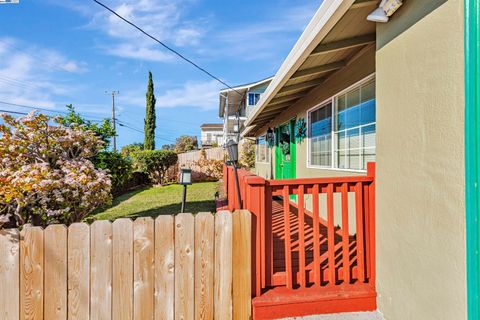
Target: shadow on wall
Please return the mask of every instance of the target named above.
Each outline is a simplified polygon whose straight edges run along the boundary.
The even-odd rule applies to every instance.
[[[377,50],[380,49],[412,26],[417,22],[447,2],[447,0],[405,0],[403,5],[400,8],[390,19],[388,23],[377,23],[377,38],[376,40]]]

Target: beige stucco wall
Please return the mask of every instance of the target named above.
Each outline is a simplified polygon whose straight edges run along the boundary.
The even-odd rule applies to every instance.
[[[379,47],[376,57],[377,139],[377,274],[378,306],[387,320],[419,319],[424,320],[449,320],[466,319],[466,293],[464,179],[464,97],[463,0],[436,1],[407,1],[390,22],[377,27],[377,39],[384,39],[384,43],[377,43]],[[411,23],[409,15],[418,15],[427,3],[435,6],[415,23]],[[398,29],[405,22],[405,30]]]
[[[288,121],[294,117],[307,119],[307,111],[323,102],[343,90],[365,78],[373,73],[375,69],[375,48],[372,48],[349,65],[330,77],[325,83],[317,87],[306,96],[287,109],[277,117],[274,120],[269,126],[274,127],[278,126]],[[312,168],[307,168],[307,138],[304,141],[296,144],[296,178],[315,177],[327,177],[365,174],[356,172],[348,171]],[[270,168],[258,162],[256,166],[261,174],[270,175]],[[267,128],[265,128],[259,132],[265,132]]]

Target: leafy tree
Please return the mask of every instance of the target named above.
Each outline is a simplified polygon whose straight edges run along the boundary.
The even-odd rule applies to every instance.
[[[27,116],[16,119],[6,114],[2,115],[4,123],[0,127],[0,225],[7,224],[14,226],[20,226],[28,223],[44,226],[51,223],[70,223],[79,221],[95,209],[111,201],[110,189],[111,182],[107,172],[95,168],[89,159],[96,155],[104,146],[104,142],[92,131],[73,123],[68,127],[63,125],[59,118],[54,118],[52,126],[48,116],[31,112]]]
[[[178,159],[177,155],[174,151],[160,150],[144,150],[132,154],[134,165],[135,170],[148,174],[151,182],[155,184],[161,184],[165,182],[165,175],[167,171],[171,166],[176,165]]]
[[[197,150],[198,148],[198,142],[196,136],[192,136],[184,135],[176,139],[175,150],[175,152],[179,153],[183,153],[188,151]]]
[[[255,143],[254,141],[249,139],[245,139],[242,144],[240,156],[240,164],[244,167],[250,169],[255,167]]]
[[[72,104],[66,106],[68,112],[66,115],[62,115],[57,117],[59,123],[67,127],[74,125],[74,124],[85,130],[90,130],[94,132],[104,143],[104,149],[108,149],[112,138],[117,135],[114,129],[110,120],[106,119],[99,123],[93,123],[90,121],[83,118],[80,114],[76,112]]]
[[[144,148],[143,143],[131,143],[133,144],[126,145],[121,148],[121,152],[120,153],[125,157],[130,157],[132,153],[144,150]]]
[[[175,150],[175,144],[164,144],[161,149],[164,150]]]
[[[154,93],[154,88],[151,71],[149,71],[149,75],[147,91],[146,96],[146,115],[144,129],[145,134],[144,143],[144,150],[155,150],[155,134],[156,122],[155,105],[156,101]]]
[[[117,195],[127,190],[129,186],[133,171],[132,160],[128,157],[123,156],[121,153],[108,151],[102,151],[97,154],[92,160],[96,168],[101,169],[108,170],[108,173],[111,178],[112,192],[113,195]]]

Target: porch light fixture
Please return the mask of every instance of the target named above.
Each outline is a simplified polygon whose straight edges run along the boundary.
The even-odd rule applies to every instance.
[[[234,170],[234,174],[236,183],[237,194],[237,198],[240,208],[238,209],[243,209],[239,184],[238,174],[237,170],[238,156],[238,143],[233,140],[229,140],[226,145],[226,147],[230,162],[233,166]]]
[[[183,193],[181,209],[181,213],[184,213],[186,200],[187,189],[187,185],[188,185],[192,184],[191,177],[191,169],[185,168],[181,168],[180,171],[180,179],[179,184],[183,185]]]
[[[367,20],[374,22],[377,22],[384,23],[389,21],[389,17],[403,4],[403,0],[382,0],[378,8],[377,8],[371,13],[367,16]]]
[[[273,147],[274,143],[274,138],[275,138],[273,129],[269,127],[267,131],[266,137],[268,142],[269,147]]]

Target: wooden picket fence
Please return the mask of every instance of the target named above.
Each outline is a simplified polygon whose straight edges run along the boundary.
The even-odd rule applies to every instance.
[[[249,319],[251,314],[251,217],[247,210],[233,212],[223,211],[216,213],[182,214],[153,218],[119,219],[112,223],[108,221],[97,221],[92,224],[76,223],[67,227],[63,225],[52,225],[44,229],[37,227],[26,227],[22,230],[12,229],[0,230],[0,319],[96,319],[100,320],[117,319]]]

